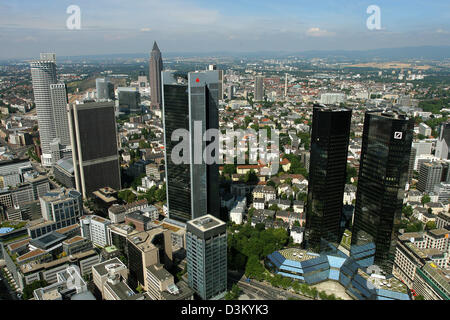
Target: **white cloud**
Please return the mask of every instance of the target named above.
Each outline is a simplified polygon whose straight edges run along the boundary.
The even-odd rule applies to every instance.
[[[440,28],[436,30],[436,33],[443,34],[450,34],[450,32],[446,30]]]
[[[334,32],[328,32],[327,30],[321,29],[317,27],[310,27],[306,32],[307,35],[313,37],[318,37],[331,36],[335,34]]]

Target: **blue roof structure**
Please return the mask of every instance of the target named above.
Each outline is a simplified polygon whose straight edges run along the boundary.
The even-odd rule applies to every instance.
[[[14,228],[8,227],[4,227],[0,228],[0,234],[5,234],[10,232],[14,230]]]
[[[357,258],[348,256],[339,251],[332,253],[315,254],[302,249],[290,248],[273,252],[267,256],[266,266],[275,273],[283,276],[292,278],[306,283],[312,285],[329,280],[337,281],[346,288],[346,292],[356,299],[365,300],[411,300],[405,285],[392,276],[384,277],[381,283],[370,274],[366,272],[365,266],[360,264],[361,260],[365,264],[364,259],[360,260],[363,252],[372,250],[371,246],[358,248],[362,251],[357,253]]]

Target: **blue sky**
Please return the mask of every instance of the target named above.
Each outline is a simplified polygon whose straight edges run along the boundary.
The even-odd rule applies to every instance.
[[[155,39],[163,52],[268,51],[341,50],[354,50],[427,45],[450,45],[450,1],[446,0],[373,0],[369,1],[351,0],[294,0],[224,0],[220,1],[210,0],[63,0],[0,0],[0,59],[37,57],[42,51],[55,51],[59,56],[116,53],[141,53],[150,51]],[[66,26],[67,15],[66,10],[69,5],[78,5],[81,10],[81,30],[69,30]],[[381,11],[381,30],[368,30],[366,23],[369,16],[366,10],[369,5],[378,5]]]

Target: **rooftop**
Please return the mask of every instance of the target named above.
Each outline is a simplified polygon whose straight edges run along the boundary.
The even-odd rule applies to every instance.
[[[30,259],[43,255],[47,252],[46,251],[39,248],[34,250],[33,250],[27,253],[22,255],[22,256],[17,257],[17,262],[22,262],[27,260]]]
[[[73,237],[62,242],[66,244],[71,244],[81,241],[86,240],[86,238],[80,236],[76,236],[74,237]]]
[[[360,269],[358,269],[358,274],[371,283],[374,287],[375,288],[379,289],[383,289],[396,292],[408,294],[408,289],[406,285],[396,278],[394,277],[387,278],[383,276],[379,276],[372,274],[370,275]]]
[[[105,284],[106,289],[107,288],[115,294],[121,300],[138,300],[145,299],[145,294],[141,293],[136,294],[125,282],[121,281],[116,284],[111,284],[113,283],[107,282]]]
[[[47,202],[52,202],[52,203],[56,202],[65,201],[69,198],[76,198],[81,197],[81,195],[77,190],[71,189],[62,188],[62,189],[51,192],[46,193],[45,195],[41,197],[41,199]]]
[[[96,264],[93,267],[97,273],[101,276],[103,276],[107,274],[109,269],[112,268],[116,268],[125,269],[127,268],[116,256],[115,258]]]
[[[294,248],[289,248],[281,250],[278,252],[285,258],[289,260],[300,262],[308,261],[309,260],[318,258],[319,256],[318,254],[312,253],[302,249]]]
[[[47,249],[58,243],[59,243],[66,239],[66,236],[62,235],[61,234],[54,231],[53,231],[42,236],[31,240],[30,243],[32,246],[43,249]]]
[[[92,249],[87,251],[81,252],[68,256],[63,257],[49,262],[44,263],[32,262],[22,265],[21,268],[22,273],[25,274],[31,273],[42,268],[47,269],[47,268],[51,268],[68,262],[77,259],[82,259],[97,254],[95,250]]]
[[[173,278],[173,276],[166,270],[162,264],[154,264],[156,265],[151,265],[147,267],[147,270],[153,274],[157,278],[161,281],[164,281],[168,279]]]
[[[209,214],[208,214],[189,221],[188,220],[188,224],[190,224],[200,230],[204,232],[206,231],[225,224],[226,223],[213,216]]]

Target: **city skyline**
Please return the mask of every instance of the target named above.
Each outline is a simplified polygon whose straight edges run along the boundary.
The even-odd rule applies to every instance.
[[[22,0],[12,4],[0,1],[0,75],[0,300],[166,300],[179,302],[167,312],[187,315],[233,314],[245,315],[246,307],[266,307],[271,316],[278,314],[267,300],[450,300],[450,44],[449,4],[438,0],[433,7],[421,1],[330,2],[248,0],[224,2],[200,0],[138,0],[125,4],[118,0],[71,3],[67,1],[45,0],[40,3]],[[255,300],[241,305],[222,301],[192,310],[200,300]],[[169,54],[170,50],[183,51],[185,55]],[[13,60],[2,60],[2,56],[15,55]],[[30,61],[20,56],[34,54]]]

